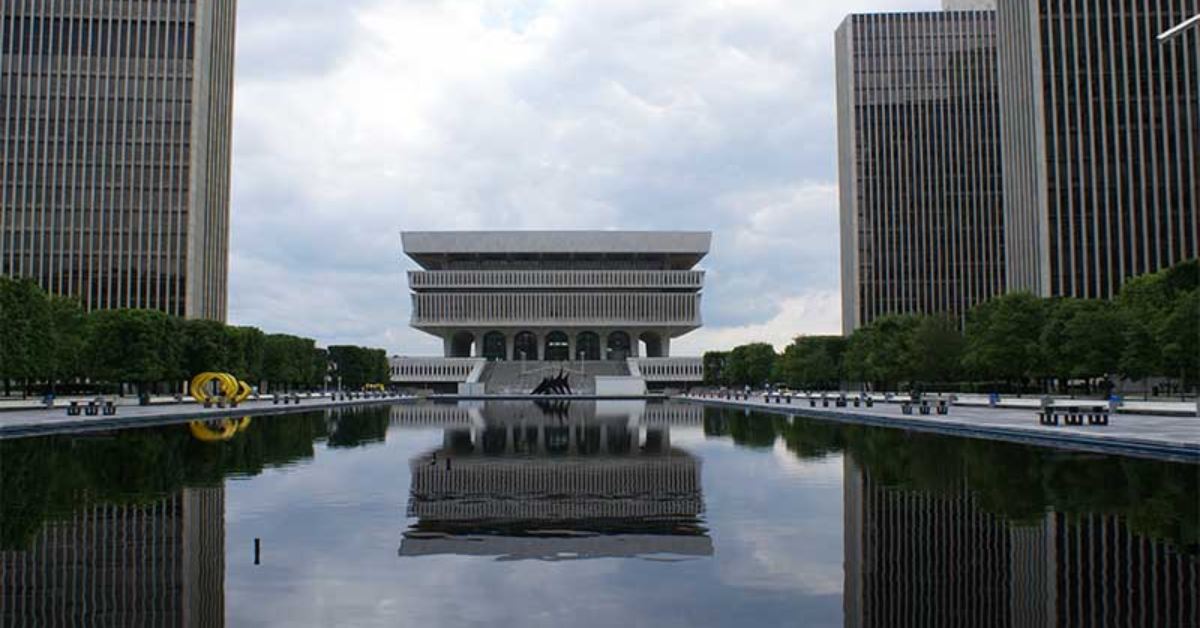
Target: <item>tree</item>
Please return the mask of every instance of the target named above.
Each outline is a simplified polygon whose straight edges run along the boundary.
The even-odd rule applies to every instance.
[[[266,340],[265,334],[260,330],[254,327],[229,326],[225,329],[231,348],[231,368],[234,375],[247,382],[259,382],[264,379],[263,374]]]
[[[854,331],[848,340],[845,361],[845,369],[848,377],[864,382],[871,382],[885,389],[890,385],[912,380],[914,375],[913,358],[914,334],[922,318],[914,315],[888,315],[877,319],[867,326]]]
[[[54,296],[49,299],[48,308],[50,323],[50,334],[52,348],[50,378],[52,387],[55,381],[65,381],[86,375],[83,361],[86,348],[87,318],[77,301],[68,297]]]
[[[926,316],[920,318],[912,331],[912,338],[909,348],[913,379],[926,382],[943,384],[955,381],[960,375],[965,342],[963,336],[955,322],[947,317],[935,316]]]
[[[773,373],[776,358],[776,354],[772,346],[766,343],[752,343],[739,346],[731,351],[727,364],[727,373],[730,383],[737,386],[758,386],[768,383]]]
[[[726,370],[729,352],[717,351],[709,351],[704,354],[702,359],[704,375],[704,384],[707,386],[728,386],[729,383]]]
[[[264,340],[263,377],[273,385],[288,389],[297,385],[311,385],[314,377],[312,358],[315,348],[315,340],[284,334],[268,334]]]
[[[178,377],[180,359],[179,340],[176,336],[172,318],[161,312],[153,310],[127,310],[99,310],[90,315],[87,328],[87,364],[93,378],[113,383],[135,383],[141,392],[149,384]]]
[[[9,380],[21,380],[27,383],[31,380],[48,376],[53,369],[52,356],[52,337],[47,331],[50,327],[50,317],[49,302],[41,288],[31,280],[0,277],[0,379],[5,380],[5,391],[7,395]]]
[[[1124,319],[1124,329],[1123,348],[1119,363],[1120,373],[1126,380],[1139,381],[1162,372],[1162,353],[1154,327],[1154,322],[1126,312],[1120,312]]]
[[[785,350],[778,360],[778,370],[783,380],[791,387],[809,389],[829,389],[838,387],[842,379],[842,362],[847,343],[845,338],[838,336],[799,336]]]
[[[1200,291],[1200,260],[1189,260],[1164,270],[1127,280],[1117,298],[1118,308],[1126,328],[1124,348],[1120,362],[1121,371],[1128,379],[1141,379],[1154,375],[1180,378],[1183,387],[1197,380],[1196,370],[1197,318],[1196,294]]]
[[[329,360],[334,366],[334,376],[340,378],[341,385],[346,388],[357,389],[371,383],[381,383],[388,380],[388,366],[386,354],[382,349],[371,349],[363,347],[347,345],[339,345],[328,347]]]
[[[1176,294],[1172,307],[1166,312],[1158,329],[1157,337],[1158,343],[1162,348],[1162,364],[1165,376],[1179,377],[1181,386],[1185,388],[1200,379],[1200,288]]]
[[[182,357],[181,366],[187,377],[193,377],[203,372],[231,372],[235,360],[232,355],[230,337],[226,331],[225,325],[217,321],[201,319],[182,320],[178,327],[182,337]]]
[[[973,308],[968,316],[965,335],[964,365],[979,379],[997,379],[1022,385],[1040,371],[1042,330],[1045,318],[1045,309],[1042,300],[1029,293],[1013,293],[995,298]]]

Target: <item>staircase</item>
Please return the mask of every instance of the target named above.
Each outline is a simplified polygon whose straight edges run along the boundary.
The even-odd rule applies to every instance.
[[[595,394],[595,376],[629,376],[628,364],[623,361],[574,361],[572,362],[491,362],[485,369],[480,380],[485,382],[487,394],[526,394],[532,391],[544,378],[557,376],[561,371],[568,374],[572,391],[577,394]]]

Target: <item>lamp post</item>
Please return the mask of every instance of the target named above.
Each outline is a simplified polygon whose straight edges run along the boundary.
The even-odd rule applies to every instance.
[[[1190,29],[1194,29],[1200,26],[1200,14],[1196,14],[1171,28],[1161,33],[1157,36],[1157,40],[1161,44],[1169,42],[1181,36]]]

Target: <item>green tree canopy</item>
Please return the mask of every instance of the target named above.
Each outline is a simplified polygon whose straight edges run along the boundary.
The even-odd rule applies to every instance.
[[[45,294],[36,283],[30,280],[0,277],[0,379],[26,380],[42,378],[50,375],[53,370],[52,337],[47,331],[51,326],[50,304]]]
[[[1042,367],[1042,354],[1041,343],[1046,309],[1042,300],[1028,293],[1014,293],[995,298],[975,307],[968,316],[965,335],[966,341],[964,364],[975,377],[983,379],[995,379],[1022,383],[1038,375]]]
[[[847,342],[842,336],[799,336],[784,351],[779,359],[778,368],[780,376],[791,387],[810,389],[829,389],[838,387],[842,379],[842,362]]]
[[[388,380],[388,364],[386,354],[383,350],[347,345],[337,345],[328,347],[328,359],[334,366],[334,377],[340,377],[342,386],[346,388],[357,389],[371,383],[382,383]]]
[[[739,346],[732,350],[727,363],[726,370],[730,384],[738,386],[759,386],[768,383],[774,371],[775,363],[777,357],[773,347],[767,343],[752,343]]]
[[[216,321],[200,319],[182,320],[178,326],[182,339],[182,369],[189,378],[206,371],[231,372],[237,362],[231,340],[231,335],[227,333],[225,325]]]
[[[1043,354],[1043,367],[1047,374],[1061,378],[1094,378],[1119,373],[1125,338],[1125,319],[1113,304],[1107,301],[1060,298],[1045,303],[1046,319],[1041,335]]]
[[[284,334],[270,334],[264,338],[263,378],[275,385],[287,388],[298,385],[311,385],[314,379],[312,356],[315,350],[315,340]]]
[[[50,337],[52,348],[52,366],[50,374],[52,379],[63,381],[87,375],[84,362],[87,338],[87,318],[76,300],[67,297],[55,296],[49,299],[48,305],[50,322]]]
[[[961,366],[965,343],[963,336],[955,322],[947,317],[937,316],[924,316],[919,319],[912,331],[912,339],[909,347],[911,368],[913,378],[920,381],[932,383],[947,383],[955,381],[961,374]]]
[[[95,377],[101,380],[116,383],[130,382],[142,385],[177,378],[179,372],[180,346],[171,317],[161,312],[150,310],[99,310],[89,316],[87,336],[87,363]]]
[[[870,324],[853,332],[848,340],[845,358],[845,371],[850,378],[865,382],[872,382],[884,388],[914,379],[914,353],[913,344],[916,331],[923,318],[915,315],[888,315],[877,319]]]
[[[728,386],[729,383],[726,370],[729,352],[721,351],[709,351],[703,354],[702,360],[704,375],[704,384],[707,386]]]

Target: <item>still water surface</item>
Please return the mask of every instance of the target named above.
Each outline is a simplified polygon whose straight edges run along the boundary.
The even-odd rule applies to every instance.
[[[411,626],[1200,626],[1200,466],[1092,455],[673,404],[582,402],[546,405],[507,402],[471,406],[416,404],[259,418],[241,423],[167,427],[0,442],[0,625]]]

